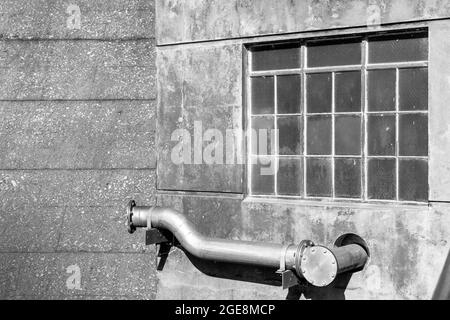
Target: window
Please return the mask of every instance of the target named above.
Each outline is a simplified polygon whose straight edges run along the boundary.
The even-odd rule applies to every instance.
[[[370,201],[426,202],[428,197],[428,41],[426,33],[417,31],[402,34],[378,35],[367,35],[343,39],[319,39],[290,43],[252,46],[249,50],[248,83],[248,121],[249,165],[248,170],[249,194],[254,195],[295,197],[309,199],[340,199]],[[277,133],[261,134],[264,130]]]

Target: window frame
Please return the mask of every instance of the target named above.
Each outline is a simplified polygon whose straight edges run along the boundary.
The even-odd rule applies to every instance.
[[[427,110],[399,110],[399,74],[401,69],[418,68],[427,68],[427,75],[429,71],[430,49],[429,31],[427,27],[416,27],[406,29],[389,29],[388,32],[378,30],[370,32],[364,31],[346,34],[328,33],[323,36],[314,36],[266,42],[256,42],[244,44],[244,99],[245,103],[244,114],[244,125],[246,132],[246,155],[247,161],[245,173],[246,191],[248,196],[257,198],[294,199],[304,201],[316,201],[366,203],[383,203],[424,205],[429,203],[430,193],[429,177],[430,153],[429,143],[430,119],[429,93]],[[251,78],[260,76],[274,76],[274,113],[269,116],[274,116],[274,130],[278,129],[278,116],[301,116],[303,121],[303,136],[302,146],[303,152],[299,155],[279,155],[278,150],[278,136],[275,141],[276,154],[264,156],[275,159],[275,172],[278,171],[278,159],[285,158],[298,158],[302,160],[303,194],[299,196],[279,195],[277,191],[278,180],[275,173],[274,182],[274,193],[265,195],[252,193],[251,189],[252,159],[258,156],[252,154],[250,146],[252,145],[251,124],[252,117],[269,115],[265,114],[251,115]],[[323,116],[328,114],[332,120],[332,155],[307,155],[307,117],[315,114],[306,112],[306,79],[308,74],[320,73],[331,72],[332,80],[332,109],[330,113],[318,113]],[[413,33],[422,34],[427,38],[428,48],[427,60],[400,62],[369,63],[369,38],[392,37]],[[308,67],[307,60],[307,45],[312,42],[325,41],[342,41],[353,39],[357,39],[361,50],[361,64],[319,67]],[[428,151],[426,156],[399,156],[399,122],[401,114],[423,114],[427,115],[428,131],[427,147]],[[400,200],[399,195],[399,163],[401,159],[415,159],[426,160],[428,168],[427,182],[427,199],[423,201]],[[256,71],[252,71],[252,50],[257,47],[281,45],[295,44],[299,46],[300,54],[300,67],[289,69]],[[368,117],[374,114],[395,115],[396,131],[395,138],[395,156],[368,156]],[[395,111],[368,111],[368,72],[372,70],[382,70],[384,69],[395,70],[396,77],[395,100]],[[395,187],[396,193],[394,200],[382,199],[369,199],[368,194],[368,160],[373,158],[380,159],[395,159],[396,165],[395,179],[396,183]],[[361,112],[335,112],[335,82],[336,72],[344,72],[347,71],[356,71],[361,72]],[[335,154],[335,116],[356,115],[361,116],[361,156]],[[354,198],[336,197],[335,178],[335,158],[359,158],[361,165],[361,198]],[[328,197],[312,196],[307,196],[307,168],[306,163],[308,158],[324,158],[331,159],[332,196]],[[277,76],[283,75],[299,75],[301,79],[301,106],[300,113],[279,114],[277,103]]]

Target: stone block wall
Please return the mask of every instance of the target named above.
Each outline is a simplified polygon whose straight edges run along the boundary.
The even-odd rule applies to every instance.
[[[156,167],[155,144],[156,117],[155,10],[153,0],[35,0],[0,0],[0,265],[0,298],[47,299],[87,298],[108,299],[153,298],[155,294],[154,256],[143,245],[143,235],[130,237],[126,231],[124,216],[125,205],[130,198],[149,204],[155,203]]]

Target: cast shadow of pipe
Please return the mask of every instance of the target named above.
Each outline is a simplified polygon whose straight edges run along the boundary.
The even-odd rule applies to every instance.
[[[237,264],[233,263],[217,262],[198,258],[181,248],[193,265],[201,272],[209,276],[231,280],[234,280],[274,286],[281,286],[281,277],[276,272],[277,270],[273,268],[268,268],[257,266]]]
[[[353,272],[346,272],[348,273],[343,273],[337,276],[335,280],[329,285],[325,287],[315,287],[311,285],[303,283],[298,286],[291,287],[288,291],[286,298],[286,300],[299,300],[303,294],[304,299],[315,300],[345,300],[345,291],[352,276]]]
[[[217,262],[200,259],[192,255],[188,252],[182,249],[190,261],[198,270],[207,275],[218,278],[241,281],[274,286],[281,286],[281,279],[280,275],[276,273],[277,270],[273,268],[265,268],[257,266],[245,265],[231,263]],[[306,299],[317,300],[345,300],[345,291],[353,273],[348,272],[338,275],[333,283],[326,287],[315,287],[307,283],[303,280],[298,286],[294,286],[289,289],[285,300],[299,300],[302,296]]]

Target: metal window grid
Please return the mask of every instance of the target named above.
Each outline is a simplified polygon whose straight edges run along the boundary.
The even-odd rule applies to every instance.
[[[252,71],[252,50],[248,51],[246,71],[247,110],[247,120],[250,125],[247,126],[247,145],[252,147],[251,122],[253,118],[269,116],[274,118],[274,128],[278,134],[278,116],[298,116],[302,118],[303,128],[302,147],[303,153],[299,155],[279,155],[278,135],[275,140],[275,151],[273,155],[262,155],[252,154],[252,148],[247,148],[247,178],[249,195],[259,197],[279,197],[291,199],[322,200],[361,202],[412,203],[422,204],[422,201],[400,201],[399,196],[399,159],[415,159],[428,160],[429,156],[399,156],[399,114],[428,114],[428,110],[415,110],[403,111],[399,110],[399,70],[405,68],[428,68],[428,61],[395,62],[370,64],[368,60],[368,37],[363,37],[361,41],[361,64],[323,67],[308,67],[307,60],[307,44],[303,41],[289,41],[300,45],[300,68],[258,71]],[[395,104],[395,111],[368,111],[368,70],[395,69],[396,73]],[[395,115],[396,133],[395,156],[368,156],[368,115],[378,115]],[[368,159],[396,159],[396,200],[382,199],[369,199],[368,194]],[[362,80],[361,87],[361,99],[362,107],[360,112],[335,112],[335,73],[347,71],[360,71]],[[360,155],[335,155],[335,119],[336,115],[357,115],[361,117],[362,127],[362,135],[361,140],[362,146]],[[336,197],[335,190],[335,158],[359,158],[361,162],[361,198],[354,198]],[[332,111],[328,113],[308,113],[306,103],[306,75],[314,73],[332,73]],[[332,126],[332,155],[307,155],[307,117],[315,115],[331,116]],[[332,173],[332,197],[307,196],[307,158],[326,158],[331,160]],[[280,195],[277,190],[279,182],[276,172],[278,171],[278,160],[284,158],[297,158],[302,160],[303,195],[299,196]],[[300,75],[301,85],[300,113],[278,114],[277,83],[278,77],[285,75]],[[274,114],[252,114],[251,87],[251,77],[274,76]],[[251,188],[252,180],[252,161],[256,158],[269,158],[275,160],[274,193],[265,195],[254,195]]]

